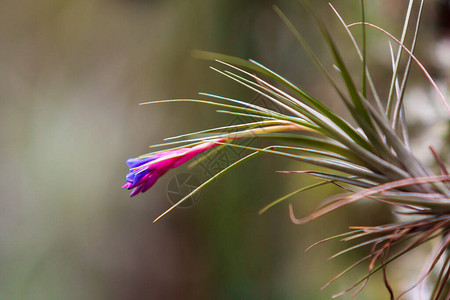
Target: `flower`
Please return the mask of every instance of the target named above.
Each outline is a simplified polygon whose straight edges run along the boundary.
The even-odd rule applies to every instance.
[[[197,155],[214,147],[225,142],[256,135],[282,131],[297,130],[304,130],[313,131],[312,129],[304,127],[300,125],[291,123],[278,125],[261,127],[249,129],[230,134],[223,138],[218,138],[208,141],[203,142],[191,147],[187,147],[164,151],[153,154],[146,154],[136,158],[128,159],[126,163],[129,167],[129,172],[126,177],[127,183],[121,188],[133,189],[130,195],[132,197],[140,193],[143,193],[152,187],[158,179],[171,169],[180,166]]]
[[[214,147],[227,140],[223,138],[209,141],[190,147],[169,150],[150,155],[144,155],[137,158],[132,158],[127,160],[127,164],[129,168],[129,172],[126,177],[127,183],[121,188],[133,189],[130,195],[132,197],[140,193],[144,193],[154,185],[156,181],[168,171],[185,163],[197,155]]]

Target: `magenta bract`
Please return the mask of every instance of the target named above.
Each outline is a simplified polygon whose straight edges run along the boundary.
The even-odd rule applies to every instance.
[[[150,155],[146,155],[136,158],[128,159],[126,163],[129,167],[129,172],[126,177],[127,183],[121,188],[133,189],[130,195],[130,198],[151,188],[159,178],[165,174],[170,169],[178,167],[191,159],[197,155],[214,147],[225,141],[225,139],[217,139],[196,145],[192,147],[169,150]]]

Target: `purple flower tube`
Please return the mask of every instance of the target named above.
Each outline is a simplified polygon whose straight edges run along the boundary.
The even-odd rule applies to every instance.
[[[154,185],[156,181],[168,171],[185,163],[199,154],[225,142],[225,139],[215,139],[217,140],[208,141],[192,147],[182,148],[160,152],[152,155],[144,155],[140,157],[128,159],[126,162],[129,168],[129,172],[126,177],[127,183],[121,187],[132,191],[129,197],[132,197],[140,193],[144,193]]]

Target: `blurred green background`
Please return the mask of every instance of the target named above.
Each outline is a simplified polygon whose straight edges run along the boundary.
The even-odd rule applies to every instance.
[[[330,242],[304,254],[306,247],[322,238],[336,234],[353,225],[371,225],[391,219],[388,208],[370,203],[357,204],[303,226],[295,226],[289,220],[287,203],[280,204],[260,217],[258,211],[273,200],[314,181],[304,175],[275,174],[276,170],[296,170],[310,167],[272,157],[262,156],[241,166],[206,188],[195,206],[176,210],[154,225],[151,221],[171,205],[167,198],[169,180],[179,172],[193,172],[200,181],[207,179],[207,174],[182,167],[167,174],[148,192],[129,200],[127,190],[121,190],[127,171],[125,159],[148,152],[148,145],[158,143],[168,136],[230,124],[237,120],[232,116],[217,114],[213,108],[195,104],[138,106],[141,101],[175,98],[197,98],[200,91],[251,100],[255,95],[209,69],[210,63],[193,59],[190,52],[195,49],[214,51],[257,60],[302,86],[338,111],[342,108],[336,97],[272,9],[274,3],[280,6],[306,36],[319,56],[330,62],[324,45],[311,19],[297,1],[143,0],[2,0],[0,4],[0,189],[0,299],[325,299],[344,288],[365,271],[364,267],[323,291],[319,288],[367,249],[328,263],[326,258],[346,245]],[[367,13],[370,21],[391,29],[394,34],[399,35],[407,1],[383,1],[367,3]],[[439,36],[435,28],[434,2],[430,2],[426,8],[418,52],[435,75],[444,74],[433,59],[434,45]],[[371,31],[369,35],[372,74],[376,81],[386,85],[391,68],[387,41],[381,34]],[[324,188],[302,194],[293,199],[297,215],[305,215],[336,189]],[[325,1],[314,1],[313,5],[335,29],[352,66],[359,70],[350,44]],[[359,20],[359,0],[334,1],[348,23]],[[382,299],[388,296],[380,281],[372,280],[361,295],[361,299]],[[400,282],[403,274],[393,272],[393,283]]]

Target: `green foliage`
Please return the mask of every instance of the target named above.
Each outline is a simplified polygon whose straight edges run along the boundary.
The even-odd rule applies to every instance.
[[[296,190],[276,200],[262,209],[261,213],[301,192],[327,184],[335,184],[345,192],[325,202],[322,207],[301,219],[296,218],[290,203],[290,213],[292,221],[297,224],[308,222],[346,205],[365,199],[382,202],[392,206],[395,214],[414,215],[407,221],[373,227],[355,227],[353,231],[327,239],[339,239],[346,241],[361,239],[365,240],[338,253],[334,257],[364,246],[371,246],[370,252],[332,279],[326,286],[363,262],[368,262],[368,273],[348,289],[336,295],[341,295],[363,284],[356,294],[362,289],[370,276],[378,271],[382,271],[387,289],[393,298],[394,293],[387,280],[386,265],[419,246],[436,239],[432,262],[420,282],[441,262],[433,294],[433,299],[441,299],[449,290],[447,281],[450,272],[448,250],[450,243],[450,192],[448,182],[450,178],[443,162],[436,156],[437,161],[442,169],[442,174],[435,175],[415,157],[409,146],[406,122],[400,117],[404,110],[404,98],[411,62],[417,62],[426,75],[428,73],[413,54],[417,39],[423,0],[417,13],[418,19],[413,34],[413,42],[409,49],[405,44],[414,1],[409,2],[402,34],[397,52],[393,57],[393,75],[388,87],[389,92],[385,107],[380,99],[367,67],[366,48],[366,26],[380,28],[365,22],[364,4],[361,0],[362,14],[362,50],[349,29],[356,24],[347,25],[338,13],[333,9],[353,42],[361,63],[361,87],[358,86],[329,30],[306,2],[305,7],[315,19],[341,77],[342,83],[335,82],[302,35],[279,8],[275,7],[276,12],[324,75],[354,120],[346,120],[303,89],[258,62],[216,53],[200,51],[193,52],[195,57],[217,62],[219,66],[211,69],[248,88],[277,105],[282,112],[276,111],[241,100],[203,93],[215,101],[184,99],[157,101],[150,103],[191,102],[212,105],[225,109],[220,112],[261,119],[257,122],[251,122],[237,126],[225,126],[177,136],[164,145],[179,143],[196,143],[216,138],[230,136],[229,130],[238,129],[239,138],[244,138],[251,132],[259,138],[268,138],[274,141],[286,142],[290,145],[276,145],[260,148],[224,142],[227,147],[244,148],[252,153],[232,164],[212,177],[160,216],[156,221],[192,195],[219,177],[243,162],[260,154],[268,154],[281,156],[322,167],[329,171],[289,171],[293,173],[304,173],[318,178],[319,182]],[[253,131],[257,129],[269,129],[278,124],[292,124],[299,127],[294,133]],[[401,75],[401,57],[406,54],[408,58]],[[437,88],[431,77],[427,76],[433,86]]]

